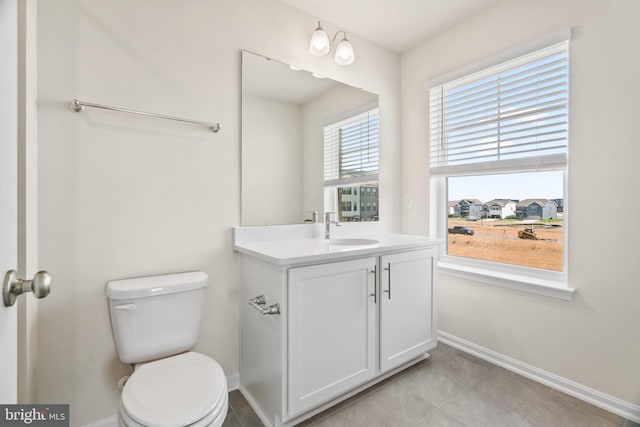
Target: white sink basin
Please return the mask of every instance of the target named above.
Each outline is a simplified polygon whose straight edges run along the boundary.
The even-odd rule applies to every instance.
[[[331,245],[356,246],[363,245],[372,245],[380,243],[378,240],[362,238],[340,238],[338,239],[329,239],[328,242]]]

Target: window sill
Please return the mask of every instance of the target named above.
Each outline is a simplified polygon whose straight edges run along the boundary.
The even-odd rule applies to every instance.
[[[566,283],[562,282],[517,274],[492,270],[485,268],[476,267],[443,261],[438,261],[438,270],[441,274],[480,282],[501,287],[518,290],[526,292],[560,299],[568,301],[572,300],[576,290],[573,288],[566,287]]]

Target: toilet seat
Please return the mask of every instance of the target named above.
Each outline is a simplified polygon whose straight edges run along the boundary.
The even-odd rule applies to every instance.
[[[218,410],[211,413],[204,418],[186,427],[221,427],[226,419],[228,404],[228,395],[225,395],[225,400]],[[141,424],[130,418],[126,412],[122,408],[121,404],[118,414],[119,425],[125,427],[148,427],[142,424]]]
[[[228,401],[226,378],[222,369],[216,361],[199,353],[189,352],[143,364],[137,367],[123,388],[119,416],[126,426],[162,427],[175,426],[198,426],[221,425],[227,413]]]

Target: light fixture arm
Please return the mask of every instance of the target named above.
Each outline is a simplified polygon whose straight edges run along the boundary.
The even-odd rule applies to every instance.
[[[344,35],[343,40],[348,40],[346,35],[345,31],[341,30],[338,30],[333,37],[331,41],[330,46],[335,42],[338,35],[338,34],[342,33]]]

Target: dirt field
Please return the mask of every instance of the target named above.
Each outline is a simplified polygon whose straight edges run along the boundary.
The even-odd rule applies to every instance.
[[[471,236],[459,234],[448,234],[448,254],[458,256],[526,266],[551,270],[562,271],[563,267],[563,227],[544,228],[540,226],[535,226],[535,231],[540,240],[524,240],[517,237],[517,232],[531,226],[523,222],[498,220],[467,221],[462,219],[449,218],[448,227],[463,226],[473,230],[475,234]],[[562,225],[562,221],[553,223]]]

